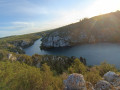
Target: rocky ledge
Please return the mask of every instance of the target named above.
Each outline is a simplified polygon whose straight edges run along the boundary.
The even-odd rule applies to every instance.
[[[8,49],[9,51],[14,52],[20,54],[24,54],[25,53],[23,49],[28,47],[32,45],[33,45],[35,40],[18,40],[14,41],[12,41],[8,42],[12,45],[14,46],[12,47],[8,47]]]
[[[19,40],[17,41],[11,41],[10,43],[16,46],[16,47],[20,47],[24,48],[28,47],[34,43],[34,41],[32,40]]]
[[[85,81],[83,75],[75,73],[68,76],[68,77],[65,81],[64,79],[65,90],[120,90],[120,76],[117,74],[113,72],[110,71],[108,72],[103,76],[103,80],[98,81],[95,85],[94,87],[90,82]]]

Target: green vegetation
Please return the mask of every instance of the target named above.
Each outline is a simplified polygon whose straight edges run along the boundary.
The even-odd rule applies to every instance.
[[[22,54],[25,52],[21,49],[24,48],[25,48],[32,45],[34,42],[36,40],[42,37],[43,36],[44,36],[49,32],[47,31],[45,32],[34,33],[28,34],[15,36],[11,36],[3,38],[0,38],[0,50],[6,50],[6,51],[18,53]]]
[[[68,68],[69,73],[80,73],[84,75],[85,74],[87,70],[86,66],[82,63],[81,63],[79,59],[75,59],[74,62],[70,68]]]
[[[50,70],[49,66],[48,66],[45,64],[42,65],[41,70],[38,68],[34,68],[36,67],[29,66],[23,63],[22,64],[18,62],[12,62],[14,63],[8,62],[0,62],[0,89],[3,90],[61,90],[63,88],[62,79],[61,80],[59,76],[59,78],[55,76],[53,76],[52,72]]]
[[[47,65],[49,65],[52,70],[57,74],[61,74],[65,71],[67,71],[68,67],[70,67],[74,60],[75,59],[71,57],[71,58],[63,56],[59,56],[47,55],[38,55],[36,54],[32,56],[34,66],[35,64],[36,66],[39,61],[41,64],[47,63]]]
[[[119,73],[115,66],[107,63],[108,62],[104,62],[99,65],[90,67],[86,66],[86,61],[84,58],[80,57],[81,58],[69,57],[62,56],[44,55],[40,55],[36,54],[32,56],[28,56],[24,54],[24,51],[20,48],[24,48],[29,46],[33,44],[35,40],[36,40],[45,35],[49,33],[47,32],[42,32],[40,33],[36,33],[24,35],[14,36],[2,38],[0,38],[0,90],[63,90],[64,86],[63,84],[63,80],[65,80],[69,74],[76,73],[83,74],[86,81],[91,82],[93,85],[102,78],[105,73],[109,71],[113,71],[117,73]],[[93,24],[94,21],[96,21],[96,23],[100,23],[101,26],[97,26],[97,24],[94,28],[94,30],[99,27],[103,29],[103,33],[105,30],[105,35],[108,30],[108,28],[107,27],[104,31],[103,26],[103,24],[107,25],[110,27],[111,27],[111,31],[113,30],[111,26],[107,24],[108,21],[110,20],[106,19],[108,15],[102,19],[103,18],[104,15],[103,15],[89,19],[85,19],[76,24],[70,25],[64,28],[64,27],[57,29],[60,30],[61,30],[61,32],[67,29],[71,31],[74,27],[75,28],[77,29],[72,32],[76,33],[76,37],[78,32],[76,31],[79,27],[80,25],[83,30],[85,28],[87,31],[90,25],[91,27],[91,23]],[[116,31],[117,35],[113,39],[117,40],[118,38],[119,32],[117,33]],[[22,45],[21,43],[25,42],[24,41],[28,43],[29,44]],[[113,14],[117,16],[118,16],[117,12]],[[118,24],[116,29],[117,30],[119,29]],[[86,28],[86,23],[89,26],[87,27]],[[102,22],[99,22],[100,19],[100,21],[102,20]],[[64,33],[65,35],[67,34],[65,33]],[[94,32],[97,33],[99,32]]]
[[[109,71],[113,71],[119,73],[117,69],[116,69],[114,65],[111,65],[106,62],[104,62],[97,66],[88,67],[86,64],[85,59],[81,57],[80,58],[70,57],[61,56],[45,55],[40,55],[36,54],[32,56],[28,56],[24,54],[17,54],[13,52],[9,52],[9,49],[8,51],[3,49],[0,50],[0,89],[3,90],[43,90],[63,90],[64,86],[63,84],[63,80],[65,80],[69,74],[75,73],[79,73],[84,75],[85,80],[92,83],[94,85],[95,85],[97,81],[101,80],[101,79],[105,73]],[[8,55],[11,53],[12,54],[11,58],[8,59]]]
[[[108,64],[107,62],[103,62],[103,64],[102,62],[100,66],[96,66],[96,67],[99,71],[100,72],[100,76],[103,76],[106,72],[111,71],[117,72],[117,70],[115,66],[115,65]]]
[[[66,68],[62,73],[55,70],[61,69],[64,65],[56,69],[52,68],[55,66],[49,66],[46,64],[51,62],[47,61],[45,62],[47,63],[42,63],[40,68],[37,68],[34,64],[34,62],[31,62],[32,60],[31,57],[27,56],[23,56],[21,55],[22,57],[19,62],[17,61],[4,60],[0,61],[0,89],[3,90],[39,90],[63,90],[64,86],[63,84],[63,80],[65,80],[69,74],[74,73],[79,73],[84,75],[85,80],[92,83],[93,85],[103,77],[102,74],[104,74],[108,71],[114,71],[118,72],[116,68],[111,65],[106,63],[102,63],[101,65],[90,67],[85,66],[83,63],[82,64],[78,58],[77,57],[69,67],[67,71]],[[23,57],[25,57],[24,61],[22,61]],[[105,68],[105,71],[103,71],[103,68]],[[31,61],[29,61],[30,59]],[[56,73],[57,71],[57,75]],[[27,62],[28,61],[30,62]],[[67,63],[66,64],[67,66]],[[106,66],[108,67],[105,67]]]

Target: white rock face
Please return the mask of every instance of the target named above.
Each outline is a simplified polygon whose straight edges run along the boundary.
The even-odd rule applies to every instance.
[[[112,87],[110,83],[104,80],[100,80],[100,82],[99,80],[95,86],[95,90],[112,90]]]
[[[62,37],[57,34],[58,35],[51,34],[51,35],[47,37],[43,40],[42,41],[42,45],[49,48],[50,47],[59,47],[70,46],[69,42],[68,42],[70,38],[69,36]]]
[[[67,90],[87,90],[86,87],[86,85],[83,75],[74,73],[75,74],[68,75],[70,76],[66,79],[68,80],[64,80],[65,88]]]
[[[112,82],[116,80],[119,76],[114,72],[108,71],[110,72],[108,72],[104,75],[104,79],[109,82]]]
[[[73,32],[75,31],[71,32],[69,30],[67,31],[56,31],[51,33],[47,36],[45,36],[42,40],[42,46],[46,48],[57,47],[61,47],[70,46],[80,43],[86,43],[84,42],[89,43],[94,43],[95,41],[95,37],[92,35],[91,37],[87,37],[89,36],[85,33],[87,32]]]

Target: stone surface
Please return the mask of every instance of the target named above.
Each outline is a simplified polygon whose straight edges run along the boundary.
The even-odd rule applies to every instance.
[[[70,45],[68,41],[69,41],[69,36],[63,37],[59,37],[61,36],[54,35],[54,33],[50,35],[50,36],[43,39],[42,40],[42,46],[44,46],[48,48],[51,47],[60,47],[69,46]],[[57,34],[57,33],[56,32],[56,34]]]
[[[110,71],[105,74],[104,75],[104,79],[109,82],[114,82],[119,76],[114,72]]]
[[[74,74],[69,75],[69,76],[65,81],[64,79],[65,89],[68,90],[87,90],[86,87],[86,85],[83,75],[74,73]]]
[[[120,87],[120,77],[116,78],[114,81],[113,83],[112,81],[112,85],[115,87]]]
[[[111,90],[112,88],[111,84],[108,82],[104,80],[100,80],[100,82],[99,80],[95,86],[95,90]]]

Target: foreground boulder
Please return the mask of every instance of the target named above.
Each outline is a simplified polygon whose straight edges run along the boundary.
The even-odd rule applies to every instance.
[[[115,72],[110,71],[105,74],[104,75],[104,79],[109,82],[111,83],[115,81],[119,78],[119,74],[118,76]]]
[[[86,85],[83,75],[74,73],[74,74],[69,75],[69,76],[65,81],[64,79],[65,89],[68,90],[87,90],[86,87]]]
[[[95,90],[111,90],[112,88],[111,84],[108,82],[104,80],[100,80],[100,82],[99,80],[95,86]]]

